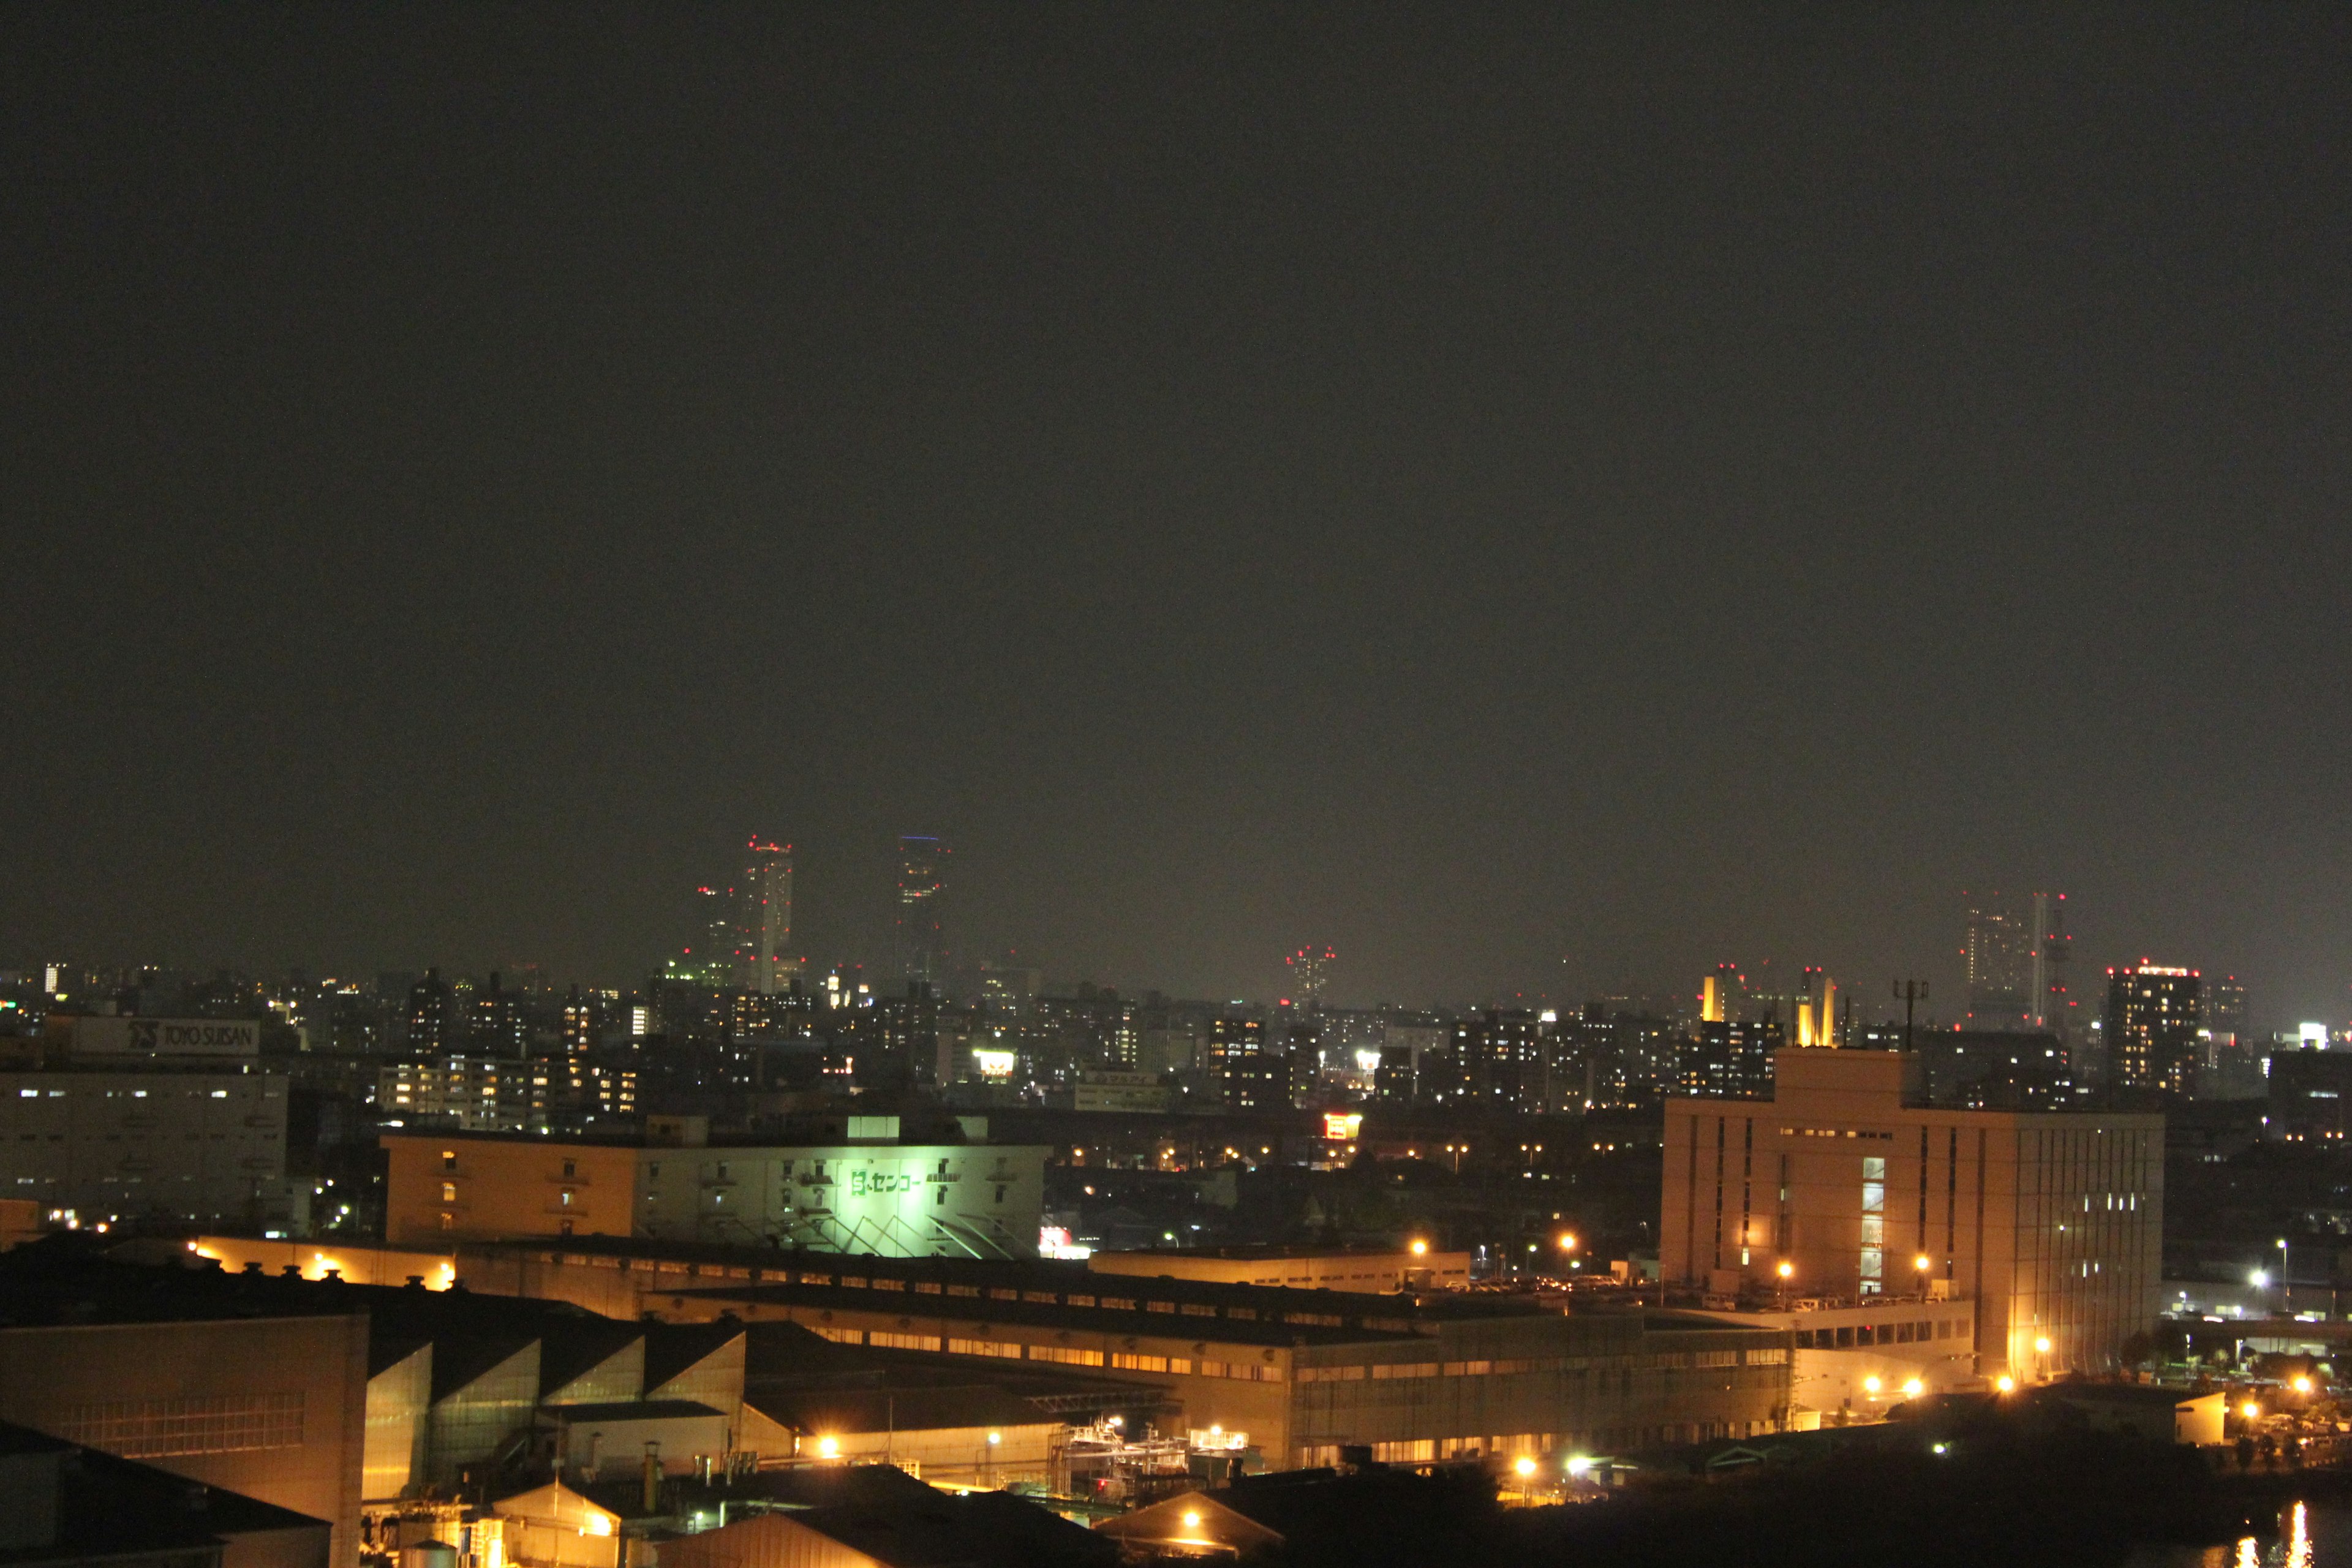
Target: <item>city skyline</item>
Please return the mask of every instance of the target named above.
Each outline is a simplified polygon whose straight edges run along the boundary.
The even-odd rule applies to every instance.
[[[1568,1014],[1595,1001],[1637,1014],[1730,1023],[1769,1016],[1780,1021],[1791,1045],[1826,1043],[1855,1026],[1902,1020],[1904,980],[1880,989],[1837,981],[1827,965],[1718,961],[1696,975],[1575,991],[1521,986],[1485,994],[1419,995],[1382,989],[1375,976],[1334,992],[1328,987],[1339,955],[1328,944],[1307,944],[1265,965],[1265,984],[1185,992],[1154,975],[1108,977],[1039,962],[1035,952],[951,951],[944,942],[945,843],[933,836],[898,836],[887,932],[877,952],[845,949],[819,957],[792,949],[793,847],[751,837],[740,886],[696,885],[677,945],[626,973],[558,975],[535,961],[509,957],[468,966],[432,958],[413,967],[364,962],[341,965],[173,963],[164,958],[53,954],[46,961],[16,961],[13,971],[31,974],[65,961],[87,970],[121,971],[150,967],[191,977],[222,969],[253,975],[314,974],[365,985],[375,974],[407,975],[426,970],[500,974],[551,993],[567,985],[627,993],[656,971],[753,994],[824,992],[828,971],[879,997],[898,995],[919,980],[938,995],[971,1000],[986,989],[981,976],[1011,964],[1037,973],[1050,991],[1107,985],[1134,997],[1149,994],[1248,1003],[1276,1012],[1311,1007],[1475,1009],[1498,1005]],[[2084,991],[2068,991],[2074,934],[2066,926],[2066,895],[1959,891],[1955,905],[1965,940],[1956,953],[1958,981],[1921,992],[1916,1015],[1924,1026],[1945,1029],[2054,1033],[2084,1039],[2113,1012],[2115,1000],[2085,975]],[[2217,1030],[2248,1036],[2290,1033],[2316,1020],[2352,1029],[2334,1014],[2280,1007],[2232,973],[2215,973],[2205,1021]],[[2153,964],[2149,972],[2201,975],[2202,967],[2167,967],[2145,953],[2116,956],[2105,978]],[[2029,1009],[2026,995],[2046,993],[2048,1010]],[[852,896],[871,904],[876,890],[860,888]]]

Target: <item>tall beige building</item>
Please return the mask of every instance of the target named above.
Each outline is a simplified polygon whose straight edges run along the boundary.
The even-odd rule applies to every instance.
[[[2110,1367],[2126,1336],[2155,1322],[2159,1295],[2164,1123],[2161,1115],[2096,1112],[2028,1113],[1936,1109],[1918,1102],[1915,1058],[1899,1053],[1794,1048],[1777,1052],[1772,1100],[1674,1100],[1667,1101],[1660,1267],[1664,1280],[1766,1304],[1937,1296],[1971,1301],[1976,1372],[1987,1377]]]

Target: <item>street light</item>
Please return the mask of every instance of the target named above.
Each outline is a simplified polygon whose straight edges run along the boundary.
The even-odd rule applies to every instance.
[[[2308,1394],[2313,1389],[2313,1381],[2308,1375],[2298,1375],[2293,1381],[2294,1391],[2301,1394]]]
[[[1578,1239],[1573,1234],[1564,1233],[1558,1239],[1558,1246],[1562,1252],[1572,1253],[1578,1248]]]
[[[1429,1249],[1427,1240],[1420,1238],[1414,1238],[1410,1245],[1410,1249],[1412,1255],[1416,1257],[1425,1256]]]
[[[1924,1391],[1924,1384],[1921,1379],[1915,1377],[1906,1381],[1902,1386],[1902,1391],[1906,1398],[1916,1399]]]
[[[1864,1386],[1866,1393],[1874,1397],[1882,1391],[1882,1380],[1875,1374],[1870,1374],[1864,1379]]]
[[[1538,1463],[1533,1458],[1523,1456],[1516,1460],[1514,1467],[1515,1473],[1522,1479],[1532,1478],[1538,1471]]]
[[[2015,1381],[2012,1375],[2004,1373],[1996,1378],[1996,1387],[1999,1392],[2005,1394],[2013,1391],[2015,1387]]]

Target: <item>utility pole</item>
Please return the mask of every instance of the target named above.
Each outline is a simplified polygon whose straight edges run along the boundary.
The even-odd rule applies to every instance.
[[[1929,985],[1926,981],[1906,979],[1895,983],[1893,995],[1906,1004],[1906,1021],[1905,1049],[1906,1054],[1916,1053],[1915,1035],[1916,1004],[1929,997]]]

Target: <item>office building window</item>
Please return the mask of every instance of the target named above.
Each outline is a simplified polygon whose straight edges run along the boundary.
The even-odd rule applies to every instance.
[[[1863,1182],[1859,1278],[1859,1290],[1864,1296],[1882,1293],[1884,1287],[1885,1174],[1886,1162],[1884,1156],[1865,1156],[1863,1160]]]

